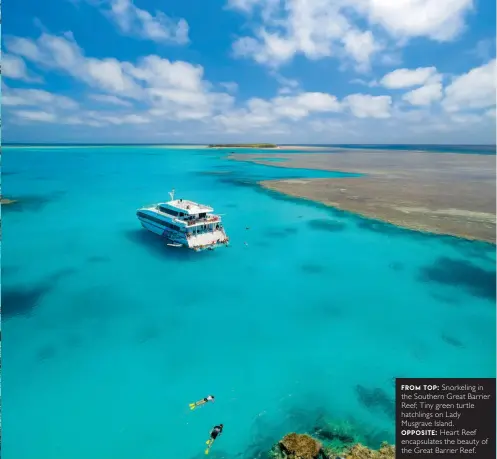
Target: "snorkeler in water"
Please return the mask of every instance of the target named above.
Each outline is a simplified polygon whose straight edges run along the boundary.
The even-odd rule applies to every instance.
[[[205,449],[205,454],[209,454],[210,449],[218,436],[221,435],[224,427],[223,424],[219,424],[214,427],[210,433],[210,439],[205,442],[208,446],[206,450]]]
[[[209,402],[214,402],[215,397],[212,395],[208,395],[208,396],[199,401],[192,403],[189,404],[190,409],[193,410],[198,407],[203,405]]]

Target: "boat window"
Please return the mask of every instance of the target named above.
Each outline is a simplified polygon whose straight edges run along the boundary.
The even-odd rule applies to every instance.
[[[152,221],[160,225],[176,231],[180,231],[180,227],[176,225],[171,224],[153,216],[140,211],[138,211],[137,214],[138,216],[147,220]]]
[[[164,225],[165,222],[164,221],[160,219],[150,215],[143,212],[138,211],[137,214],[140,217],[154,222],[161,225]]]
[[[167,214],[174,216],[178,216],[179,214],[179,213],[175,211],[165,207],[160,206],[160,211]]]

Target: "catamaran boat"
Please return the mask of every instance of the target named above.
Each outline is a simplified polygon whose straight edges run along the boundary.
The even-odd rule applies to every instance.
[[[227,246],[229,241],[224,229],[219,215],[214,215],[211,207],[183,199],[174,199],[174,190],[169,193],[171,200],[166,202],[143,207],[137,210],[137,216],[144,228],[165,238],[168,246],[177,247],[185,247],[197,251],[215,248],[222,245]]]

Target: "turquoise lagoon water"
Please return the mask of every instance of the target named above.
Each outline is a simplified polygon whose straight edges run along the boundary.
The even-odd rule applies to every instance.
[[[213,447],[211,457],[254,459],[288,431],[311,431],[323,418],[349,422],[376,448],[381,440],[394,440],[394,377],[496,377],[495,328],[495,247],[411,232],[264,191],[255,184],[258,179],[333,176],[319,171],[296,170],[226,160],[223,152],[139,147],[35,149],[3,149],[3,195],[21,199],[20,205],[3,208],[2,298],[3,330],[3,459],[174,459],[202,457],[211,426],[223,422],[226,430]],[[141,229],[134,212],[139,206],[167,199],[167,192],[174,187],[178,196],[207,203],[222,214],[232,245],[212,252],[196,253],[165,247],[161,239]],[[187,404],[212,393],[217,401],[191,413]]]

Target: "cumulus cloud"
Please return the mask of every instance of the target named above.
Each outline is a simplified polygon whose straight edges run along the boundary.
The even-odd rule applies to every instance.
[[[413,90],[403,95],[403,99],[413,105],[418,106],[426,106],[430,105],[435,102],[439,101],[442,97],[442,83],[436,82],[421,87]]]
[[[29,75],[28,70],[24,61],[21,57],[4,53],[2,54],[1,61],[1,73],[3,78],[13,79],[20,80],[27,82],[41,82],[41,78],[35,76]]]
[[[19,110],[14,112],[15,116],[21,121],[40,122],[45,122],[50,123],[56,121],[56,116],[52,113],[44,111],[40,111],[34,110],[33,111],[27,110]]]
[[[346,54],[352,58],[357,64],[357,70],[369,70],[371,56],[382,49],[382,45],[376,42],[374,37],[371,31],[360,32],[359,30],[352,29],[346,33],[342,41]]]
[[[496,98],[496,60],[494,59],[482,66],[475,68],[464,74],[453,79],[451,83],[445,88],[445,96],[442,102],[443,107],[449,112],[454,112],[462,110],[477,109],[486,108],[495,106]]]
[[[181,18],[175,19],[168,16],[160,10],[153,13],[137,7],[132,0],[85,0],[90,4],[95,6],[101,10],[118,28],[123,34],[151,41],[172,44],[183,45],[189,43],[189,27],[187,22]]]
[[[190,62],[169,60],[157,55],[150,55],[130,61],[87,56],[70,32],[60,36],[44,33],[37,39],[8,37],[5,44],[12,61],[20,61],[39,72],[52,71],[69,76],[88,87],[78,101],[63,95],[35,89],[11,89],[4,85],[3,100],[6,116],[19,124],[36,123],[100,128],[109,126],[131,135],[149,133],[183,130],[185,139],[195,134],[215,136],[254,133],[266,136],[279,135],[286,140],[298,138],[318,142],[316,135],[321,132],[321,142],[332,133],[334,141],[345,133],[349,136],[376,134],[386,136],[384,140],[402,136],[411,130],[418,132],[457,132],[465,122],[483,131],[495,121],[495,60],[452,79],[444,91],[441,76],[435,67],[398,69],[386,75],[378,82],[369,78],[350,81],[364,86],[364,93],[345,95],[339,99],[331,93],[304,90],[300,81],[282,76],[279,69],[269,71],[279,84],[277,95],[268,98],[252,97],[245,101],[234,99],[238,88],[235,82],[211,82],[206,80],[203,67]],[[356,65],[367,62],[368,50],[361,59],[362,47],[374,42],[356,28],[346,28],[345,33],[334,41],[329,49],[340,54],[347,47]],[[298,34],[298,49],[315,56],[329,48],[323,42],[317,48],[312,35]],[[404,89],[401,94],[377,95],[381,88]],[[266,11],[266,17],[275,19],[274,13],[279,7],[279,1]],[[447,113],[439,114],[440,100]],[[368,94],[368,87],[375,87],[376,94]],[[247,11],[251,10],[253,2],[246,2]],[[346,43],[347,37],[353,36],[352,42]],[[272,52],[281,53],[277,45]],[[278,35],[277,26],[271,33]],[[467,109],[477,113],[463,113]]]
[[[406,88],[423,85],[425,83],[430,80],[439,79],[436,67],[421,67],[416,69],[410,69],[404,68],[395,70],[387,74],[381,79],[380,84],[385,87],[391,89],[397,89]]]
[[[259,25],[253,29],[253,34],[237,38],[232,47],[236,56],[250,58],[259,63],[275,67],[289,61],[299,53],[310,59],[318,59],[332,56],[354,60],[359,70],[366,69],[377,52],[385,47],[379,40],[377,36],[383,36],[392,43],[406,43],[410,38],[423,37],[439,41],[454,40],[464,29],[466,15],[473,9],[473,0],[280,0],[228,0],[228,6],[245,14],[250,14],[252,23],[255,15],[259,20]],[[362,30],[359,24],[366,23],[366,29]]]
[[[392,100],[390,96],[375,96],[364,94],[353,94],[345,97],[344,102],[349,108],[353,115],[359,118],[388,118],[391,116],[390,109],[391,111]]]
[[[333,56],[342,56],[350,58],[362,66],[368,66],[371,57],[380,47],[371,31],[363,31],[356,27],[347,19],[343,7],[343,3],[330,0],[286,0],[282,2],[271,0],[261,2],[241,1],[230,1],[231,7],[246,12],[255,11],[257,7],[261,13],[262,25],[254,31],[254,36],[246,36],[238,38],[232,46],[236,56],[251,58],[260,63],[275,67],[287,62],[299,53],[312,60]]]
[[[54,69],[65,72],[73,77],[86,83],[91,86],[118,93],[122,93],[128,97],[139,97],[139,88],[130,76],[124,73],[122,63],[113,58],[103,59],[86,58],[70,32],[61,37],[44,33],[36,40],[19,37],[9,37],[6,41],[6,47],[11,53],[24,58],[46,69]]]
[[[234,99],[230,94],[220,91],[213,91],[209,82],[203,79],[203,67],[183,61],[171,61],[154,55],[146,56],[136,62],[123,62],[113,58],[98,59],[90,57],[86,57],[70,33],[60,37],[44,33],[36,40],[10,36],[6,43],[7,49],[13,54],[24,58],[45,69],[62,71],[94,88],[108,94],[92,96],[94,100],[125,106],[131,106],[130,101],[139,102],[149,106],[149,115],[165,117],[169,119],[203,119],[232,105]]]
[[[46,106],[58,108],[65,110],[73,110],[78,108],[78,103],[68,97],[51,93],[43,90],[33,89],[21,89],[23,88],[13,89],[3,85],[2,90],[2,105],[7,106]]]
[[[280,96],[267,100],[257,98],[253,98],[247,101],[246,107],[229,111],[224,114],[218,115],[214,120],[221,126],[227,129],[231,132],[241,132],[248,129],[263,128],[277,128],[281,131],[283,128],[282,122],[287,121],[298,121],[314,114],[325,113],[338,112],[342,110],[341,104],[335,96],[326,93],[312,92],[305,92],[294,95],[288,96]]]
[[[382,0],[357,1],[360,10],[367,14],[370,23],[380,25],[391,35],[399,37],[425,37],[439,41],[446,41],[456,38],[464,29],[466,15],[474,8],[473,0]]]

